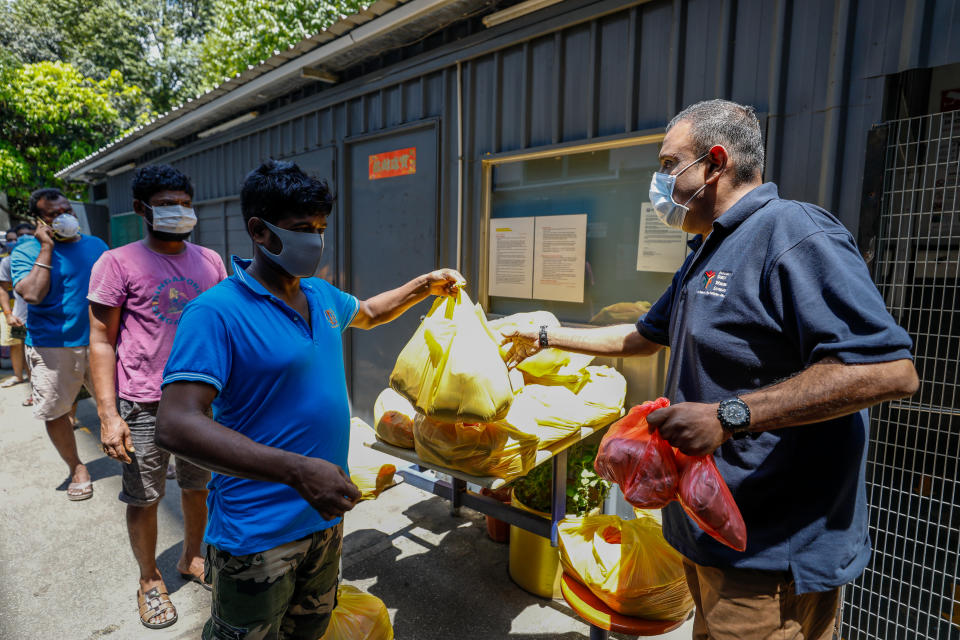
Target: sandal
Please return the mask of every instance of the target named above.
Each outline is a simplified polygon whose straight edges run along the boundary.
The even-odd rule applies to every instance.
[[[161,592],[158,587],[154,587],[145,595],[138,589],[137,594],[139,609],[139,614],[141,622],[144,626],[150,629],[160,629],[168,627],[175,623],[179,616],[166,591]],[[162,616],[162,615],[172,610],[173,617],[162,622],[156,623],[150,621]]]
[[[15,376],[10,376],[1,382],[0,383],[0,388],[9,388],[13,386],[27,382],[27,378],[20,379]]]
[[[212,591],[212,584],[208,583],[201,577],[192,574],[180,572],[180,575],[184,581],[189,582],[193,582],[198,584],[208,591]]]
[[[92,481],[87,481],[85,482],[71,482],[67,488],[67,496],[69,501],[80,501],[92,498],[94,489],[93,488]],[[72,489],[74,491],[79,491],[79,493],[70,493]]]
[[[32,395],[26,398],[21,404],[25,407],[29,407],[34,405],[32,404],[34,404]]]

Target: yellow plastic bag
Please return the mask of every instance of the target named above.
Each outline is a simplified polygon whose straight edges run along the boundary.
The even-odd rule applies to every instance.
[[[496,422],[507,414],[514,395],[507,369],[499,353],[498,341],[488,327],[482,309],[472,304],[466,293],[460,290],[456,297],[438,298],[425,319],[400,354],[390,379],[390,385],[413,404],[419,412],[436,419],[451,422]]]
[[[589,366],[584,369],[585,382],[579,392],[575,393],[565,386],[526,385],[517,395],[505,421],[520,430],[535,436],[540,440],[540,448],[545,448],[568,437],[583,427],[596,427],[613,421],[622,414],[626,391],[626,380],[618,371],[606,366]]]
[[[540,448],[546,448],[570,436],[581,428],[585,417],[582,404],[571,390],[563,386],[548,386],[531,384],[525,386],[517,395],[505,421],[519,430],[537,437]]]
[[[382,600],[355,587],[343,584],[338,587],[337,598],[337,605],[332,612],[329,625],[321,640],[393,640],[394,634],[388,611]]]
[[[361,491],[361,500],[375,499],[385,490],[397,484],[395,480],[396,466],[388,463],[382,464],[350,465],[350,479]]]
[[[538,442],[536,437],[522,432],[507,424],[501,423],[487,423],[469,424],[443,422],[419,415],[414,423],[415,448],[418,456],[427,463],[458,470],[471,475],[511,479],[525,474],[534,466]]]
[[[411,403],[404,397],[392,389],[388,388],[380,393],[375,402],[374,408],[375,432],[378,438],[389,444],[404,448],[413,448],[413,422],[416,412]]]
[[[589,378],[577,393],[578,400],[584,404],[586,417],[585,426],[597,426],[608,423],[621,416],[623,412],[627,387],[626,379],[614,368],[607,366],[589,366],[585,369]]]
[[[663,537],[660,524],[654,518],[642,516],[634,520],[625,521],[614,515],[599,515],[580,518],[566,518],[558,524],[558,531],[561,560],[564,571],[585,585],[603,602],[621,614],[654,620],[684,620],[693,608],[693,600],[686,583],[681,555],[668,544]]]

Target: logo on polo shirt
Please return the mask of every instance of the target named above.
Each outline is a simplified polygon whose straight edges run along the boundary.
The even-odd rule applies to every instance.
[[[335,329],[339,327],[339,322],[334,312],[330,309],[326,309],[325,312],[326,317],[331,327]]]
[[[707,295],[723,298],[726,296],[727,289],[732,272],[720,270],[720,271],[707,270],[702,274],[700,287],[697,291],[698,294]]]

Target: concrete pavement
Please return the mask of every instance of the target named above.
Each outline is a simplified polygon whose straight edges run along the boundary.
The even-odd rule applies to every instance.
[[[104,456],[98,447],[99,426],[92,400],[82,401],[77,416],[85,427],[76,431],[80,454],[94,479],[95,497],[84,502],[69,502],[66,497],[67,473],[42,426],[20,402],[28,393],[27,384],[0,390],[0,497],[3,515],[0,526],[0,638],[12,640],[43,638],[61,640],[197,638],[209,612],[209,594],[198,585],[182,581],[175,567],[182,539],[182,524],[176,482],[170,479],[159,513],[158,561],[179,616],[178,622],[165,630],[149,631],[139,623],[136,604],[137,572],[124,524],[124,506],[116,499],[120,486],[120,464]],[[381,598],[388,607],[398,640],[586,639],[589,630],[563,601],[549,601],[527,594],[510,580],[507,569],[508,547],[487,539],[483,516],[463,507],[461,518],[450,517],[447,502],[401,483],[374,501],[362,502],[346,517],[342,579]],[[659,638],[666,640],[690,638],[690,621],[680,629]],[[0,379],[11,373],[0,369]]]

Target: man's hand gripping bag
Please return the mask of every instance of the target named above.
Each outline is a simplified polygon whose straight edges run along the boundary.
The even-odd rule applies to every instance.
[[[482,309],[473,305],[465,292],[459,289],[456,297],[437,298],[427,316],[400,354],[390,379],[390,386],[404,396],[424,415],[447,422],[486,423],[499,421],[506,416],[514,397],[506,366],[500,356],[498,342],[487,326]]]
[[[657,400],[634,406],[626,416],[612,425],[602,440],[594,464],[595,471],[602,477],[619,485],[628,502],[638,508],[662,508],[676,497],[678,474],[672,448],[656,431],[650,432],[646,418],[651,412],[669,405],[669,401],[664,397]]]

